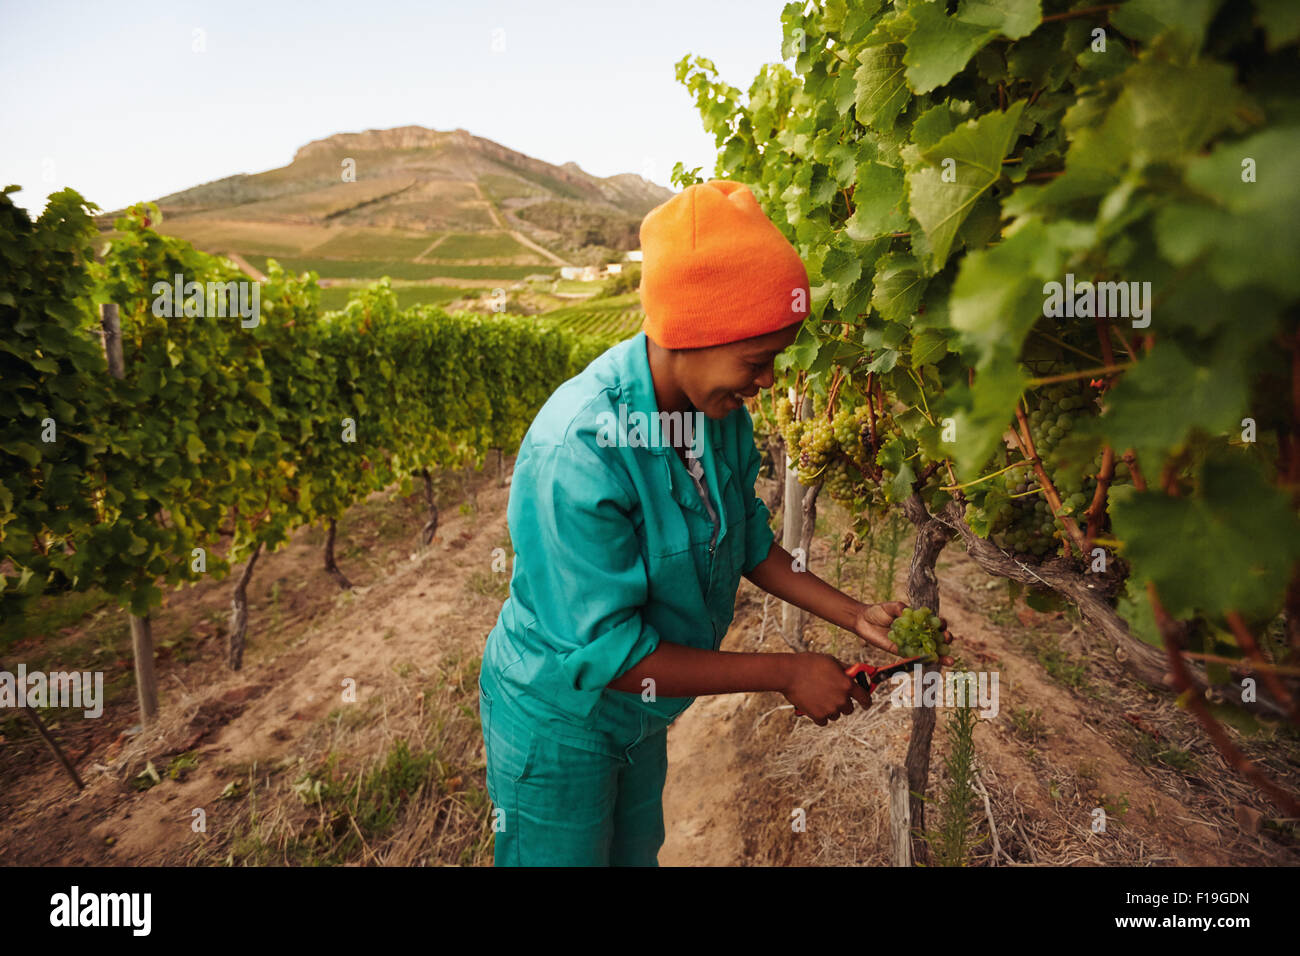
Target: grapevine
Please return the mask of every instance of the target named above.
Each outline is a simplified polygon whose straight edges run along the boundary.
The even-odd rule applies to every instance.
[[[342,311],[321,316],[314,273],[295,278],[272,261],[260,290],[260,321],[247,329],[236,317],[155,314],[154,284],[180,275],[201,285],[244,280],[231,264],[156,231],[161,217],[153,204],[132,207],[114,224],[118,235],[94,258],[92,207],[70,189],[54,195],[43,217],[34,224],[5,191],[0,197],[11,265],[0,286],[5,351],[0,351],[1,387],[17,411],[0,430],[0,567],[4,568],[0,624],[21,636],[27,602],[45,593],[100,587],[138,616],[160,603],[165,588],[228,572],[232,564],[266,547],[273,550],[303,523],[334,520],[361,497],[396,482],[406,492],[413,472],[480,462],[490,448],[514,448],[547,396],[612,342],[551,329],[511,316],[450,315],[431,305],[400,311],[387,279],[358,294]],[[126,376],[121,382],[108,377],[94,313],[100,301],[119,305]]]
[[[1300,719],[1300,684],[1277,677],[1259,700],[1242,696],[1242,675],[1300,661],[1300,353],[1300,274],[1290,260],[1300,243],[1300,188],[1286,170],[1300,146],[1300,93],[1292,75],[1300,28],[1272,2],[1161,5],[1139,0],[1099,6],[1072,0],[857,4],[816,0],[784,7],[784,62],[764,66],[745,91],[722,81],[712,61],[687,55],[676,66],[719,150],[713,176],[745,182],[804,259],[812,284],[811,315],[779,365],[778,390],[793,386],[814,399],[807,421],[783,408],[776,416],[801,481],[821,484],[865,529],[882,509],[902,508],[931,546],[943,535],[960,537],[969,555],[988,570],[1075,600],[1141,679],[1163,689],[1167,672],[1224,755],[1292,816],[1300,800],[1267,782],[1233,749],[1204,704],[1206,695],[1246,708],[1250,719]],[[684,185],[699,178],[679,164],[674,175]]]

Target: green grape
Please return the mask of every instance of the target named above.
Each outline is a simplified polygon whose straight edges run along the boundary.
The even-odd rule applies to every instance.
[[[889,637],[898,647],[900,655],[904,657],[922,657],[933,660],[937,655],[941,634],[937,616],[928,608],[908,609],[902,612],[890,627]]]

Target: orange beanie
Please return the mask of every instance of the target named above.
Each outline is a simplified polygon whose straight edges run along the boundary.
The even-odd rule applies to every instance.
[[[646,317],[643,328],[648,338],[670,349],[708,347],[763,335],[802,321],[808,315],[810,291],[806,269],[794,248],[762,210],[748,186],[733,181],[713,180],[689,187],[649,212],[640,226],[643,266],[640,293]]]

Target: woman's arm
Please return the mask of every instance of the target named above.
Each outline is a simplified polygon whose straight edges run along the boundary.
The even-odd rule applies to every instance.
[[[609,688],[630,693],[641,693],[647,689],[657,697],[689,697],[752,691],[778,691],[821,726],[841,715],[852,713],[854,700],[863,707],[869,706],[870,700],[865,691],[844,673],[844,664],[830,655],[817,653],[794,654],[723,652],[690,647],[661,640],[655,650],[618,678],[608,684]]]
[[[618,678],[608,684],[610,688],[631,693],[642,693],[644,678],[653,679],[655,696],[686,697],[753,691],[783,691],[788,683],[789,666],[795,655],[784,654],[727,652],[692,647],[661,640],[655,650]]]
[[[863,607],[863,603],[838,590],[821,579],[809,570],[797,571],[793,569],[795,558],[780,545],[773,543],[767,557],[746,575],[747,579],[763,590],[844,629],[853,630]]]

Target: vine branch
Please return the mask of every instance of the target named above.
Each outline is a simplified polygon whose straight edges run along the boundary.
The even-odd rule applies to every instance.
[[[1300,817],[1300,799],[1277,784],[1273,779],[1262,772],[1231,743],[1222,727],[1209,712],[1202,697],[1195,690],[1178,645],[1179,627],[1168,614],[1160,601],[1155,583],[1148,580],[1147,590],[1158,628],[1165,643],[1169,665],[1176,687],[1181,691],[1186,703],[1220,752],[1233,768],[1265,792],[1278,808],[1288,817]]]
[[[1086,542],[1082,533],[1072,518],[1065,514],[1058,492],[1045,470],[1034,446],[1027,419],[1019,401],[1016,406],[1016,415],[1019,429],[1013,429],[1013,435],[1016,439],[1026,460],[1030,462],[1051,508],[1054,514],[1065,526],[1071,540],[1079,550],[1081,558],[1086,558],[1087,553]]]

